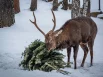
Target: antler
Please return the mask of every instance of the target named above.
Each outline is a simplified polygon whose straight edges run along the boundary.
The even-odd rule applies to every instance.
[[[53,32],[56,26],[56,20],[53,10],[51,10],[53,15],[54,21],[52,18],[52,20],[54,24],[53,29],[52,28]]]
[[[38,26],[36,22],[36,18],[34,13],[33,11],[34,21],[34,22],[30,20],[30,22],[34,24],[39,31],[45,36],[45,34]]]

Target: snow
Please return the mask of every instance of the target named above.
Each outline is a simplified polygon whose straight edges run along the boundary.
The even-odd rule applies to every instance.
[[[96,9],[92,9],[94,10],[91,10],[91,12],[101,12],[101,10]]]
[[[103,14],[100,14],[96,17],[103,17]]]
[[[88,54],[84,67],[80,67],[80,66],[82,59],[83,55],[83,51],[80,47],[77,60],[77,68],[75,71],[73,63],[71,66],[73,67],[69,68],[65,68],[66,72],[67,71],[72,73],[68,75],[64,75],[55,71],[49,72],[50,73],[46,72],[40,71],[39,70],[29,71],[22,70],[22,68],[18,66],[21,61],[21,54],[28,45],[36,39],[40,39],[43,41],[44,41],[44,37],[34,26],[29,20],[30,18],[33,22],[33,18],[32,13],[30,10],[29,12],[30,2],[31,4],[30,0],[20,0],[21,13],[15,15],[16,23],[12,26],[10,27],[0,28],[0,77],[58,77],[56,76],[61,77],[103,77],[103,56],[102,47],[103,39],[103,20],[96,18],[92,18],[96,23],[98,26],[98,32],[97,36],[95,40],[94,47],[94,64],[91,68],[89,65],[90,65],[90,54]],[[52,9],[52,3],[47,3],[41,0],[38,0],[38,8],[36,12],[35,10],[36,19],[37,17],[37,22],[40,28],[46,33],[50,30],[52,29],[53,25],[52,18],[53,18],[52,14],[50,10],[51,7]],[[58,11],[56,11],[54,12],[56,17],[57,23],[56,29],[60,28],[64,23],[65,22],[71,18],[71,12],[70,10],[66,11],[59,9],[62,7],[59,7]],[[66,55],[66,51],[64,48],[64,50],[60,52],[64,54],[65,55]],[[71,62],[73,62],[73,52],[71,55]],[[68,60],[67,59],[67,57],[65,57],[64,61]]]

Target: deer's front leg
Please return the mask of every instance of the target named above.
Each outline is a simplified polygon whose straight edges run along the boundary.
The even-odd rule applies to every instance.
[[[78,68],[77,67],[77,65],[76,61],[78,52],[79,46],[79,44],[78,44],[73,47],[74,51],[74,57],[73,55],[74,59],[74,69]]]
[[[67,67],[72,67],[70,65],[70,61],[71,51],[71,47],[68,47],[67,50],[67,59],[68,57],[67,63]]]

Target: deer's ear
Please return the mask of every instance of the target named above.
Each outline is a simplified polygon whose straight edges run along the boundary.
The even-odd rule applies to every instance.
[[[57,36],[62,33],[62,30],[59,31],[54,35]]]

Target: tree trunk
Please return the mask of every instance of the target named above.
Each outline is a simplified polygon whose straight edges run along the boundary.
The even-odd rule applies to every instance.
[[[83,16],[91,17],[90,16],[90,0],[83,0]]]
[[[97,9],[101,11],[101,6],[100,8],[101,4],[100,6],[101,3],[100,0],[99,1],[99,9]]]
[[[52,0],[48,0],[48,2],[54,1]]]
[[[80,4],[80,0],[72,0],[72,7],[71,14],[71,18],[75,18],[79,16],[80,14],[79,15]]]
[[[54,0],[52,0],[41,0],[43,1],[50,2]]]
[[[31,11],[35,11],[37,8],[37,0],[31,0],[31,4],[30,9]]]
[[[52,0],[45,0],[48,2],[54,1]]]
[[[14,3],[13,5],[13,0],[0,0],[0,28],[4,27],[8,27],[15,23],[14,12],[14,5],[13,7]]]
[[[19,0],[14,0],[14,9],[16,14],[20,12]]]
[[[62,9],[67,10],[68,8],[68,0],[63,0],[62,7],[63,5]]]
[[[53,5],[52,10],[54,10],[54,11],[58,10],[58,0],[53,0]]]

